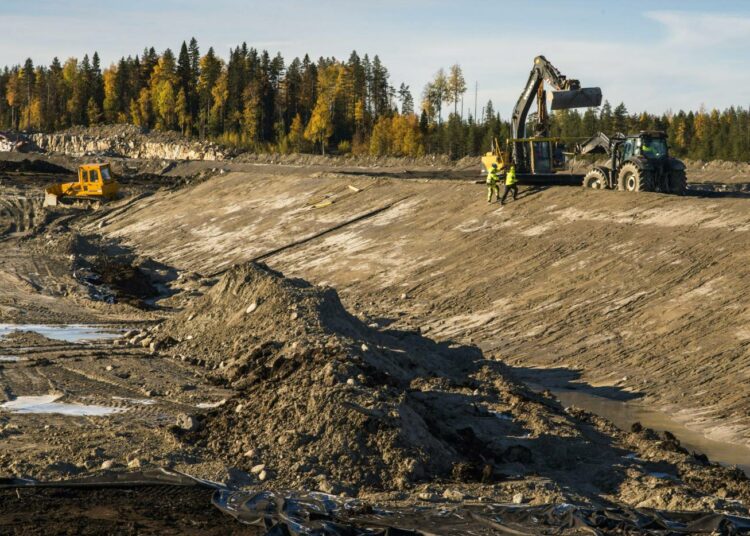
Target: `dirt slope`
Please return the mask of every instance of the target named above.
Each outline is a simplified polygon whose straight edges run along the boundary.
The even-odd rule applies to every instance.
[[[503,484],[523,480],[536,501],[613,501],[632,505],[693,509],[729,507],[712,497],[722,485],[730,496],[746,501],[750,493],[750,481],[740,472],[707,464],[670,439],[645,430],[625,434],[588,415],[564,409],[547,394],[535,394],[512,380],[505,364],[486,358],[476,346],[437,343],[413,331],[399,331],[368,325],[345,311],[334,289],[313,286],[301,279],[289,279],[263,265],[248,263],[233,267],[204,295],[159,327],[157,344],[172,345],[167,352],[181,361],[199,358],[236,393],[227,403],[210,412],[196,431],[179,435],[186,455],[226,462],[249,474],[258,486],[299,488],[357,495],[450,486],[459,494],[490,494],[496,500],[508,500]]]
[[[384,323],[422,328],[431,337],[477,343],[487,352],[517,366],[521,375],[527,366],[549,367],[561,383],[581,378],[610,395],[626,398],[643,395],[714,437],[750,441],[748,410],[748,294],[750,218],[747,199],[685,197],[586,191],[562,186],[523,192],[520,201],[502,208],[484,203],[484,187],[462,181],[404,181],[329,173],[313,174],[269,167],[258,171],[229,174],[179,192],[159,194],[139,202],[129,211],[91,223],[140,251],[176,267],[211,274],[238,262],[259,258],[285,273],[337,287],[346,306]]]

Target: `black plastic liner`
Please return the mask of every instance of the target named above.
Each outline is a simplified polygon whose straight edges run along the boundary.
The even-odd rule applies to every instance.
[[[431,507],[419,507],[387,511],[369,507],[356,500],[343,500],[320,493],[277,495],[267,491],[259,492],[217,491],[213,497],[213,502],[218,508],[245,523],[264,527],[269,535],[304,535],[311,534],[328,536],[403,535],[515,534],[521,535],[560,534],[743,534],[750,533],[750,518],[703,512],[664,512],[642,509],[592,509],[569,504],[534,506],[502,505],[474,505],[451,508]]]
[[[215,507],[242,523],[254,526],[267,536],[307,535],[326,536],[446,536],[471,534],[475,536],[502,534],[528,535],[563,534],[750,534],[750,518],[710,512],[666,512],[647,509],[612,508],[598,509],[567,504],[532,506],[491,504],[418,506],[388,510],[371,506],[357,499],[345,499],[321,493],[292,492],[281,494],[268,491],[249,492],[233,490],[221,484],[199,479],[174,471],[157,469],[130,473],[107,473],[97,476],[63,481],[45,482],[16,478],[0,479],[0,489],[41,488],[126,488],[137,492],[138,488],[160,486],[189,487],[213,490],[212,502]]]

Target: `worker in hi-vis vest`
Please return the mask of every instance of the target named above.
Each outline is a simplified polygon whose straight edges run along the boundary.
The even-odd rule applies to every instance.
[[[505,187],[503,196],[501,202],[503,205],[505,201],[508,194],[512,189],[513,193],[513,200],[516,200],[518,191],[517,182],[514,165],[511,164],[505,178]]]
[[[498,167],[496,163],[493,163],[490,169],[487,174],[486,182],[487,186],[487,201],[489,204],[492,200],[493,191],[497,201],[500,197],[499,192],[499,185],[500,177],[498,171]]]

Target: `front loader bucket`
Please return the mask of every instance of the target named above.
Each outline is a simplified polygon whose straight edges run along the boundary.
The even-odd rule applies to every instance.
[[[595,87],[593,88],[583,88],[575,90],[559,91],[553,91],[550,108],[553,110],[590,107],[597,107],[601,104],[602,98],[601,88]]]

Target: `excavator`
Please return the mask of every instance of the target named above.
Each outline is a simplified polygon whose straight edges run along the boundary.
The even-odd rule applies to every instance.
[[[536,57],[527,82],[515,106],[511,121],[511,138],[506,141],[505,147],[501,149],[500,144],[494,139],[492,150],[482,157],[482,165],[488,171],[494,162],[501,170],[514,163],[519,180],[548,177],[558,171],[565,169],[564,144],[559,138],[550,137],[550,128],[547,107],[547,92],[544,86],[545,82],[552,87],[550,109],[555,110],[600,106],[602,99],[601,89],[597,87],[582,88],[578,80],[568,78],[541,55]],[[530,136],[527,132],[527,121],[533,100],[537,101],[537,109],[534,119],[534,131]]]
[[[108,200],[116,198],[119,191],[119,184],[112,173],[109,164],[96,163],[80,165],[78,169],[78,180],[74,182],[61,182],[48,186],[45,191],[44,207],[56,206],[61,203],[63,199],[72,200],[83,200],[87,201]]]

